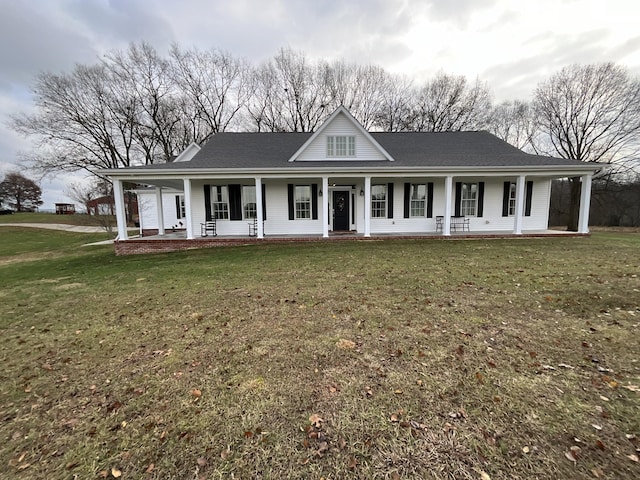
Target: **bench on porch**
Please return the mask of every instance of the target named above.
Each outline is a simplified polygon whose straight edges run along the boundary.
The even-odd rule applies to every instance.
[[[452,231],[470,231],[470,219],[463,216],[452,216],[450,219],[450,227]],[[443,232],[444,224],[444,216],[436,216],[436,232]]]
[[[210,234],[213,236],[217,236],[216,225],[216,219],[199,224],[201,225],[201,235],[202,237],[206,237]]]
[[[454,231],[458,231],[459,228],[462,231],[470,231],[470,219],[463,216],[451,216],[451,229]]]

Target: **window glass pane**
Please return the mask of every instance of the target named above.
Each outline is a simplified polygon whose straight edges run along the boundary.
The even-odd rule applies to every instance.
[[[355,136],[327,136],[327,156],[334,157],[350,157],[355,156]]]
[[[311,186],[307,185],[308,186],[295,186],[295,219],[311,219]]]
[[[386,218],[387,213],[386,210],[386,201],[387,185],[373,185],[371,188],[371,218]]]
[[[460,211],[462,216],[476,216],[477,198],[477,183],[462,183],[462,190]]]
[[[184,195],[180,195],[179,197],[180,207],[180,217],[177,218],[185,218],[186,216],[185,203],[185,199]]]
[[[508,215],[512,216],[515,215],[516,201],[516,184],[511,182],[510,186],[509,201],[509,206]]]
[[[335,156],[334,143],[334,138],[336,138],[332,136],[328,136],[327,139],[327,156]]]
[[[412,184],[410,190],[410,217],[425,217],[426,190],[426,184]]]
[[[226,185],[224,186],[212,186],[211,198],[212,200],[212,213],[214,218],[219,219],[229,219],[228,194],[228,189]]]
[[[336,139],[336,156],[346,156],[346,137],[342,136],[337,136]]]
[[[256,218],[256,193],[255,186],[243,186],[242,189],[243,215],[245,219],[251,219]]]
[[[349,136],[348,139],[348,150],[347,155],[350,156],[355,156],[355,137],[353,136]]]

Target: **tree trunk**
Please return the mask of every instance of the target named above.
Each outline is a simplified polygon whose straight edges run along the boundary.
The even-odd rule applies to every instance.
[[[578,225],[580,208],[581,186],[581,181],[580,177],[573,177],[569,179],[570,183],[570,197],[569,214],[567,222],[567,231],[578,231]]]

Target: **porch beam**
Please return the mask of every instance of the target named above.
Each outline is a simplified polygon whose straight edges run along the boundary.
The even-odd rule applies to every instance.
[[[322,206],[323,236],[323,238],[327,238],[329,235],[329,188],[328,177],[324,176],[322,179],[322,185],[321,190],[322,194],[321,198]]]
[[[517,177],[516,188],[516,199],[515,210],[514,225],[514,229],[513,233],[517,235],[522,234],[523,213],[524,207],[525,185],[526,185],[525,176],[521,175]]]
[[[113,191],[116,214],[117,227],[119,240],[128,240],[127,229],[127,224],[125,208],[123,186],[121,180],[115,179],[113,181]]]
[[[155,189],[157,217],[158,231],[158,235],[162,236],[165,235],[164,217],[162,197],[162,187],[156,187]]]
[[[579,233],[585,234],[589,233],[589,216],[591,195],[592,175],[585,175],[581,177],[581,195],[578,228]]]
[[[183,178],[184,191],[185,201],[185,215],[187,239],[194,239],[193,223],[192,206],[191,198],[192,194],[191,183],[191,178]]]
[[[256,233],[258,239],[264,239],[264,225],[262,195],[262,181],[261,177],[255,177],[256,206],[257,229]]]
[[[364,179],[364,237],[371,237],[371,177],[367,176]]]
[[[453,176],[445,176],[445,202],[444,219],[443,232],[442,232],[444,236],[450,236],[451,232],[450,228],[451,228],[452,197],[453,187]]]

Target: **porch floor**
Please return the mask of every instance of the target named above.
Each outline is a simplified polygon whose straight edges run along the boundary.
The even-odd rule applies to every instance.
[[[269,243],[352,241],[378,241],[394,239],[437,239],[441,240],[478,239],[563,237],[578,237],[590,235],[574,232],[546,229],[548,230],[527,230],[518,235],[503,231],[495,231],[451,232],[451,236],[446,236],[439,232],[417,232],[400,234],[386,233],[372,233],[370,237],[365,237],[363,233],[351,232],[330,232],[329,237],[315,234],[301,235],[267,235],[262,239],[246,236],[225,236],[221,235],[204,237],[198,236],[193,239],[186,239],[186,231],[167,232],[163,235],[140,236],[132,237],[126,240],[116,240],[115,245],[116,255],[123,255],[141,253],[166,252],[189,249]]]

